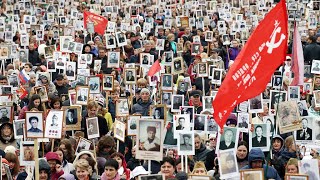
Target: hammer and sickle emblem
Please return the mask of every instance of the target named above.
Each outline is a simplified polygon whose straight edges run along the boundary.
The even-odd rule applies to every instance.
[[[277,34],[281,32],[281,27],[277,27],[275,31],[272,34],[271,40],[270,42],[268,41],[267,40],[266,45],[268,48],[267,52],[270,54],[271,54],[274,48],[278,48],[281,44],[284,39],[285,41],[286,35],[282,34],[281,35],[281,36],[278,42],[275,43],[275,39],[277,35]]]

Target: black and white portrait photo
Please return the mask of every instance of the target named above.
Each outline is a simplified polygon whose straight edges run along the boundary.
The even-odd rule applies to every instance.
[[[22,139],[24,134],[24,130],[25,120],[23,119],[19,119],[21,120],[15,120],[13,121],[14,135],[16,139]]]
[[[238,119],[237,124],[238,122],[238,127],[244,129],[248,129],[249,121],[249,113],[243,112],[242,113],[238,113]]]
[[[120,98],[116,103],[116,115],[119,116],[124,116],[129,115],[129,109],[128,100],[126,99]]]
[[[171,65],[173,58],[173,52],[171,51],[168,51],[164,52],[164,60],[165,58],[164,64],[170,64]]]
[[[127,134],[128,136],[132,136],[137,134],[137,122],[139,118],[140,120],[140,116],[129,116],[128,120],[127,121]]]
[[[77,146],[76,151],[75,150],[76,155],[82,151],[87,151],[89,150],[92,143],[93,142],[89,141],[86,139],[80,137],[80,139]]]
[[[8,82],[10,86],[14,87],[18,87],[19,83],[19,79],[17,75],[15,74],[11,75],[8,75]]]
[[[214,99],[214,97],[212,96],[204,96],[202,97],[203,99],[202,103],[203,101],[203,109],[209,110],[213,110],[212,103],[212,102]]]
[[[270,143],[269,132],[267,127],[268,127],[266,123],[262,123],[260,124],[256,124],[252,125],[253,127],[253,131],[251,132],[250,130],[249,135],[249,144],[251,148],[261,148],[264,150],[268,150]]]
[[[213,68],[212,77],[212,83],[215,84],[220,85],[221,83],[222,76],[222,72],[223,70],[221,69]]]
[[[191,50],[192,54],[192,55],[196,55],[200,54],[200,50],[201,44],[195,43],[193,43],[191,47],[192,49],[191,48],[192,52]]]
[[[173,118],[174,122],[173,120],[174,132],[174,137],[177,138],[178,138],[179,133],[187,131],[189,131],[191,126],[190,116],[186,114],[181,114],[179,115],[173,115]]]
[[[108,52],[108,68],[114,67],[117,68],[119,67],[119,62],[120,54],[119,52],[115,52],[111,51],[112,52]]]
[[[44,136],[44,131],[43,116],[42,112],[26,112],[25,126],[26,128],[26,137],[29,138],[43,138]]]
[[[198,77],[207,77],[208,75],[207,67],[207,63],[198,63],[198,67],[197,65],[198,69],[197,70],[198,74]]]
[[[220,171],[220,178],[223,179],[227,179],[231,177],[234,177],[235,174],[238,174],[238,164],[236,159],[236,155],[234,149],[230,149],[228,150],[223,150],[218,152],[220,152],[220,156],[218,159],[219,165],[220,165],[219,169],[220,167],[219,173]]]
[[[172,100],[171,102],[172,98],[172,92],[162,92],[161,99],[161,103],[167,105],[168,108],[170,106],[171,108]]]
[[[99,94],[100,92],[100,78],[96,76],[90,76],[92,77],[88,77],[88,84],[90,88],[90,93],[93,94]]]
[[[195,114],[194,119],[194,130],[199,131],[203,131],[205,130],[206,116],[206,115],[199,114]]]
[[[287,101],[285,102],[280,102],[279,105],[277,105],[278,112],[277,113],[276,119],[280,119],[282,120],[278,122],[278,126],[281,134],[283,133],[292,132],[296,130],[302,129],[302,124],[298,108],[296,101]]]
[[[163,150],[162,144],[163,140],[162,134],[163,128],[163,120],[159,120],[153,119],[154,120],[146,119],[139,119],[138,122],[137,144],[140,144],[139,148],[137,148],[136,155],[136,159],[155,160],[162,159],[161,154],[162,156]]]
[[[254,113],[256,113],[263,112],[262,99],[262,94],[257,95],[256,97],[249,99],[249,112]]]
[[[13,112],[12,111],[12,107],[10,106],[0,106],[0,124],[6,123],[10,122],[10,121],[12,117],[11,117]]]
[[[106,34],[105,38],[106,36],[106,43],[107,45],[106,44],[107,49],[111,49],[116,47],[116,39],[114,35],[110,34]]]
[[[219,138],[218,136],[219,144],[219,150],[224,150],[231,149],[235,148],[235,146],[237,143],[238,137],[237,132],[237,128],[231,127],[224,127],[224,129],[223,133]]]
[[[115,120],[114,125],[114,137],[119,140],[123,142],[125,141],[126,124],[124,122],[117,120]]]
[[[158,106],[154,106],[150,107],[151,111],[150,111],[152,114],[153,119],[164,119],[165,117],[165,113],[167,108],[165,107],[167,106],[160,105],[156,105]]]
[[[117,32],[116,34],[117,42],[119,47],[127,45],[127,42],[125,34],[122,32]]]
[[[113,89],[113,87],[114,77],[112,75],[104,75],[103,78],[103,90],[110,91],[114,90]]]
[[[207,115],[207,120],[206,131],[209,132],[218,132],[219,127],[215,120],[214,121],[214,117],[210,115],[208,117]]]
[[[172,112],[179,112],[180,110],[180,106],[183,106],[184,104],[184,96],[182,95],[172,95],[172,101],[170,102],[173,102],[171,109]]]
[[[308,179],[310,180],[314,179],[312,180],[320,179],[319,175],[318,160],[316,159],[303,159],[302,159],[300,164],[299,162],[299,173],[308,175]]]
[[[128,84],[135,84],[136,82],[136,76],[135,69],[125,69],[125,82]]]
[[[99,128],[98,118],[97,117],[93,117],[91,118],[87,118],[86,120],[86,124],[88,139],[91,139],[100,137]]]
[[[64,110],[64,117],[67,130],[80,130],[81,128],[81,118],[80,114],[81,110],[81,107],[77,106],[64,106],[63,105],[62,110]]]
[[[150,64],[150,54],[148,53],[140,53],[140,63],[142,66],[146,66]]]
[[[315,139],[314,136],[315,133],[313,131],[313,118],[311,117],[302,117],[301,120],[302,125],[302,129],[301,130],[297,130],[296,135],[296,140],[303,141],[311,141]]]
[[[273,87],[280,88],[281,85],[282,87],[282,76],[276,75],[275,77],[274,75],[273,83]]]
[[[89,98],[89,87],[85,86],[77,86],[76,91],[76,104],[83,105],[87,105]]]
[[[64,115],[64,111],[62,110],[50,110],[46,118],[45,133],[45,137],[48,138],[60,139],[62,135],[62,127]]]
[[[301,100],[303,101],[297,101],[298,108],[300,116],[308,116],[308,112],[307,107],[306,100]]]
[[[300,86],[289,86],[288,88],[289,98],[287,99],[292,100],[299,100],[300,98]]]
[[[205,41],[210,42],[212,42],[213,38],[213,32],[211,31],[206,31],[205,34]]]
[[[316,74],[320,74],[320,60],[313,60],[312,63],[311,69],[311,73]]]
[[[65,73],[69,81],[70,80],[75,80],[75,74],[76,66],[76,62],[71,62],[67,61],[66,64],[66,69]]]
[[[176,58],[174,58],[173,61],[173,66],[172,64],[173,68],[173,72],[176,74],[182,73],[184,70],[183,63],[183,59],[180,57]]]
[[[172,80],[172,75],[170,74],[163,74],[161,78],[163,79],[161,79],[162,85],[162,89],[165,90],[170,90],[172,89],[173,81],[172,83],[173,78]]]
[[[277,90],[272,90],[271,89],[270,94],[271,103],[269,103],[269,114],[272,115],[276,115],[276,111],[275,111],[277,104],[281,102],[286,101],[287,97],[287,92],[285,91],[280,91],[280,92]]]
[[[181,155],[193,155],[195,150],[194,145],[194,133],[189,131],[190,132],[186,131],[179,133],[178,142],[178,154]]]

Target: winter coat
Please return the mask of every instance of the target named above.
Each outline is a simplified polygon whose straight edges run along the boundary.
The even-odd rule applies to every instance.
[[[255,160],[262,160],[264,162],[265,158],[264,154],[261,149],[257,148],[253,148],[249,153],[248,160],[249,160],[249,164],[243,167],[242,169],[252,169],[251,163]],[[279,175],[276,170],[272,167],[265,164],[263,164],[262,168],[263,168],[266,173],[265,175],[266,179],[270,179],[281,180],[280,176]]]
[[[303,50],[305,64],[310,65],[311,65],[313,60],[316,59],[320,59],[320,45],[319,45],[316,43],[312,43],[310,44],[306,46],[305,45],[304,52]]]
[[[197,161],[201,161],[205,163],[206,163],[207,154],[211,151],[207,149],[203,143],[201,143],[200,149],[196,149],[195,151],[194,160]]]
[[[128,167],[131,171],[135,169],[134,168],[138,167],[136,166],[141,166],[141,161],[137,159],[134,158],[136,157],[134,157],[130,158],[130,159],[127,163],[127,169]]]
[[[107,177],[105,173],[103,173],[101,177],[101,180],[107,180]],[[120,180],[120,176],[117,172],[117,174],[113,180]]]
[[[141,114],[143,116],[148,116],[149,114],[149,110],[150,106],[152,103],[152,101],[150,100],[147,102],[143,102],[140,98],[137,103],[133,105],[132,112],[132,114],[137,113]]]

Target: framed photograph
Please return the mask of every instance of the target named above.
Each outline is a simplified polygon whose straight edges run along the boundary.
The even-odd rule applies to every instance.
[[[173,95],[171,96],[172,98],[171,102],[173,102],[173,104],[171,108],[171,111],[174,112],[179,112],[180,110],[180,106],[184,106],[184,95]]]
[[[79,106],[62,106],[62,110],[64,111],[64,117],[67,131],[68,130],[80,130],[81,128],[81,107]]]
[[[127,121],[127,135],[130,136],[136,136],[137,134],[137,122],[139,118],[140,120],[141,116],[133,115],[129,116],[129,117]]]
[[[237,133],[237,128],[235,127],[229,127],[225,126],[224,129],[223,134],[220,135],[222,136],[218,136],[217,142],[220,142],[217,145],[217,150],[221,150],[234,149],[238,143],[239,135],[239,133]]]
[[[207,63],[198,63],[197,67],[197,71],[198,77],[208,77],[208,72]]]
[[[278,121],[278,126],[281,134],[291,132],[302,129],[302,124],[299,111],[298,110],[297,103],[294,101],[287,101],[285,102],[280,102],[278,106],[278,108],[277,119],[281,119],[281,121]]]
[[[162,90],[172,90],[173,86],[173,78],[172,74],[162,74],[161,79],[161,84]]]
[[[91,147],[92,142],[84,138],[80,137],[76,150],[76,155],[82,151],[86,151],[84,150],[89,151],[90,149],[90,145]]]
[[[150,114],[153,118],[154,119],[162,119],[166,121],[166,117],[167,107],[165,105],[161,105],[161,104],[159,105],[151,105],[150,107],[150,111],[148,111],[152,114]]]
[[[186,114],[176,114],[178,115],[173,115],[173,120],[174,134],[174,138],[178,138],[179,137],[179,133],[187,131],[191,131],[190,130],[192,126],[191,125],[190,116]]]
[[[164,54],[163,58],[164,56],[164,64],[167,65],[172,65],[173,56],[173,52],[171,51],[165,51]]]
[[[309,178],[307,179],[320,179],[319,176],[318,160],[316,159],[304,159],[298,162],[299,169],[299,173],[308,175]]]
[[[128,100],[126,99],[120,98],[116,103],[116,116],[128,116],[129,114],[129,109]]]
[[[26,138],[43,138],[44,136],[43,112],[39,112],[29,111],[27,112],[26,113],[25,123],[26,133]]]
[[[23,144],[23,141],[21,141],[20,144],[20,165],[25,166],[30,165],[34,165],[35,161],[34,150],[34,144]]]
[[[308,110],[306,100],[301,100],[303,101],[297,101],[298,108],[300,116],[300,117],[307,116],[308,116],[309,112],[308,114]]]
[[[164,175],[157,174],[154,174],[150,175],[140,175],[138,176],[138,180],[164,180],[165,179]]]
[[[72,42],[73,40],[72,36],[60,36],[60,51],[63,52],[69,52],[68,47],[69,49],[69,42]]]
[[[214,97],[212,96],[203,96],[202,99],[203,105],[203,109],[206,110],[213,111],[212,102],[214,99]]]
[[[250,130],[249,135],[249,149],[255,148],[259,148],[263,150],[264,151],[268,151],[269,149],[270,143],[269,132],[268,127],[266,123],[263,123],[259,124],[252,124],[254,130],[253,131],[252,133]]]
[[[243,112],[239,112],[241,113],[238,113],[237,125],[239,129],[245,129],[247,132],[248,128],[250,116],[249,113]]]
[[[193,155],[195,154],[194,139],[194,132],[192,131],[193,132],[186,130],[188,131],[184,131],[180,133],[177,139],[178,151],[178,155]]]
[[[168,106],[166,107],[171,107],[172,103],[171,98],[172,100],[172,92],[170,92],[162,91],[161,98],[161,104],[164,104]]]
[[[194,119],[194,130],[197,131],[203,131],[205,130],[206,122],[206,118],[207,120],[206,116],[208,115],[200,114],[195,114]]]
[[[114,35],[110,34],[106,34],[105,38],[106,36],[106,48],[109,49],[116,48],[116,37]]]
[[[313,130],[315,126],[314,125],[313,121],[314,121],[313,117],[301,117],[301,119],[302,129],[296,131],[296,136],[295,134],[296,141],[311,142],[315,140],[315,131]]]
[[[288,95],[288,100],[300,100],[300,86],[289,86],[288,88],[288,92],[289,96]]]
[[[222,75],[223,69],[221,69],[213,68],[212,77],[212,82],[211,80],[212,84],[214,84],[221,85],[222,77]]]
[[[151,64],[151,58],[150,53],[142,53],[138,54],[140,55],[140,65],[143,66],[147,66]]]
[[[0,59],[8,59],[9,55],[9,51],[8,47],[4,46],[2,47],[0,47]]]
[[[46,118],[45,132],[45,136],[46,138],[61,139],[63,122],[64,115],[64,111],[62,110],[50,110]]]
[[[286,101],[287,97],[287,92],[285,91],[280,91],[280,92],[276,90],[270,90],[270,96],[269,111],[269,115],[276,115],[276,109],[277,105],[279,102],[283,102]]]
[[[315,100],[315,107],[320,107],[320,90],[315,90],[314,92],[313,90],[313,95],[315,96],[313,96]]]
[[[308,175],[300,174],[285,174],[285,176],[284,180],[308,180],[309,178],[309,176]]]
[[[217,133],[219,129],[219,127],[215,120],[214,121],[214,117],[212,115],[208,115],[207,118],[207,123],[205,131],[208,132],[213,133],[211,132]]]
[[[191,55],[196,55],[200,54],[200,50],[201,44],[199,43],[193,43],[191,46]]]
[[[263,112],[262,99],[262,94],[259,94],[259,95],[253,98],[249,99],[249,112],[252,113],[258,113]]]
[[[86,124],[88,139],[98,138],[100,137],[99,128],[98,118],[96,117],[92,117],[94,118],[87,118],[86,120]]]
[[[303,92],[306,92],[308,94],[312,94],[313,89],[312,88],[312,83],[304,83],[303,86]]]
[[[274,136],[276,127],[275,122],[274,116],[264,116],[263,119],[263,123],[266,123],[267,125],[267,129],[269,132],[269,137],[272,138],[270,137]]]
[[[113,126],[114,128],[114,137],[119,140],[123,142],[125,141],[126,123],[120,121],[116,119]]]
[[[183,63],[184,61],[182,57],[176,57],[178,58],[174,58],[172,64],[173,62],[172,66],[173,68],[173,73],[175,74],[179,74],[184,72],[184,65]]]
[[[119,47],[127,45],[127,42],[125,34],[122,32],[117,32],[116,35],[117,42],[118,46]]]
[[[72,62],[68,61],[66,63],[66,69],[65,73],[69,81],[70,80],[75,80],[76,63],[77,62]]]
[[[95,76],[91,76],[89,77],[88,78],[88,84],[90,88],[90,93],[93,94],[99,94],[101,93],[100,88],[100,77]]]
[[[88,101],[89,101],[89,98],[90,90],[88,86],[77,86],[76,89],[76,104],[81,105],[87,105]]]
[[[126,84],[136,84],[136,75],[135,70],[134,68],[130,69],[132,68],[128,69],[125,69],[125,73],[124,71],[125,76],[125,80]]]
[[[205,34],[205,41],[210,42],[214,41],[213,40],[213,32],[211,31],[206,31]]]
[[[163,120],[149,119],[139,119],[137,125],[138,126],[137,143],[137,144],[141,145],[137,148],[136,153],[136,157],[137,159],[161,161],[163,156],[163,130],[164,124]]]
[[[208,175],[189,175],[190,180],[209,180],[212,178]]]
[[[188,91],[188,87],[189,83],[185,82],[184,80],[180,80],[178,83],[178,85],[177,89],[176,94],[185,95],[186,95],[187,91]]]
[[[20,83],[19,84],[19,79],[17,75],[13,74],[14,75],[8,75],[8,79],[7,77],[9,85],[13,87],[18,87]]]
[[[0,106],[0,124],[6,123],[9,122],[11,123],[13,118],[13,107],[11,106]]]
[[[48,97],[47,91],[45,86],[36,86],[38,87],[34,87],[36,94],[38,94],[40,96],[41,100],[41,102],[47,102],[49,98]]]
[[[119,68],[120,54],[120,52],[118,52],[110,51],[112,52],[108,52],[108,60],[107,67],[110,68]]]
[[[114,80],[114,76],[112,75],[108,75],[104,74],[103,77],[103,90],[107,91],[111,91],[113,90]]]
[[[244,180],[259,179],[264,179],[264,170],[262,169],[250,169],[246,170],[240,170],[240,180]]]
[[[278,88],[282,87],[283,80],[281,75],[275,75],[273,81],[273,87]]]
[[[25,120],[23,119],[19,119],[21,120],[14,120],[13,123],[14,133],[15,139],[21,139],[23,138],[24,132]]]
[[[223,179],[227,179],[233,177],[238,176],[238,166],[236,158],[236,151],[235,153],[234,149],[229,149],[227,150],[221,150],[220,152],[220,156],[218,159],[218,160],[220,167],[220,178]]]
[[[313,60],[312,63],[311,69],[311,73],[316,74],[320,74],[320,60]]]

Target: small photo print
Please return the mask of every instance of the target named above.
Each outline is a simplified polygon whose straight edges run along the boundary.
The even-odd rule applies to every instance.
[[[50,111],[47,116],[46,120],[45,137],[49,138],[60,139],[61,139],[62,129],[63,120],[64,116],[64,111],[60,110],[50,110]]]
[[[220,151],[220,156],[218,159],[220,167],[220,178],[223,179],[227,179],[238,175],[238,166],[234,149],[230,149],[228,150],[224,150]]]
[[[86,151],[90,150],[91,143],[92,142],[84,138],[79,137],[81,138],[80,139],[76,149],[76,155],[82,151]]]
[[[252,125],[254,130],[253,131],[252,133],[250,130],[249,135],[249,141],[250,149],[255,148],[260,148],[265,151],[269,150],[270,143],[269,132],[270,132],[267,127],[268,127],[266,123],[261,123],[263,124],[254,124]]]
[[[125,141],[125,134],[126,124],[118,120],[115,120],[114,125],[114,137],[119,140],[123,142]]]
[[[14,120],[13,125],[15,138],[18,139],[22,139],[24,134],[24,130],[25,120],[23,119],[19,119],[21,120]]]
[[[308,176],[310,180],[313,179],[320,179],[319,175],[318,160],[316,159],[304,159],[302,160],[298,163],[299,167],[299,171],[300,173],[308,175]]]
[[[98,118],[96,117],[92,117],[94,118],[87,118],[86,121],[86,125],[88,137],[88,139],[91,139],[100,137],[99,129]]]
[[[43,138],[44,136],[44,131],[43,116],[43,112],[26,112],[25,126],[26,128],[26,138]]]
[[[185,131],[180,133],[179,132],[178,143],[178,154],[181,155],[194,155],[195,151],[194,144],[194,133],[192,132]]]
[[[250,180],[263,179],[264,177],[264,173],[263,169],[251,169],[249,170],[240,170],[240,179],[243,180]]]

